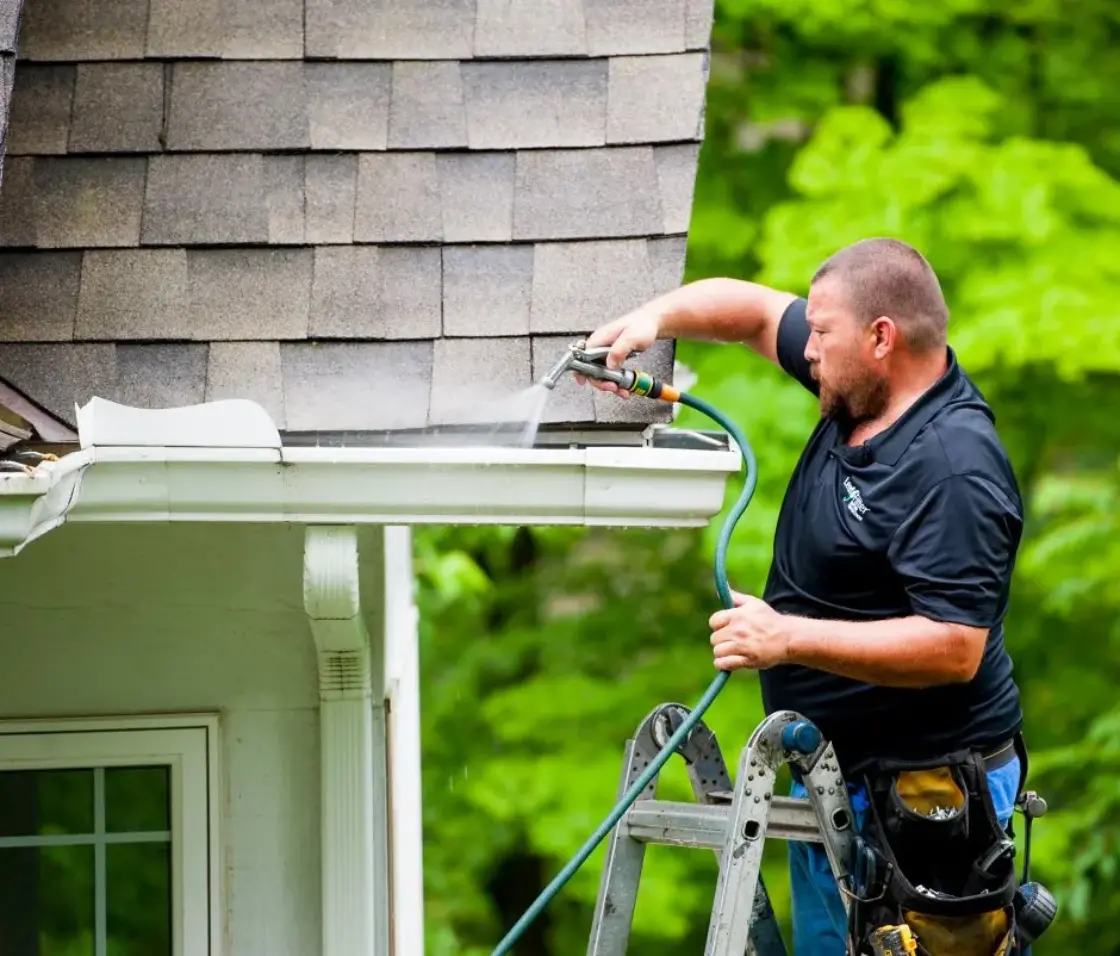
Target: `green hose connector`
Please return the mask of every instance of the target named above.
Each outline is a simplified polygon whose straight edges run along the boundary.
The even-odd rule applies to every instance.
[[[494,950],[490,956],[507,956],[530,924],[534,921],[616,825],[700,720],[728,681],[731,672],[720,671],[688,716],[668,740],[656,757],[582,846],[525,912]],[[728,432],[742,453],[744,482],[742,490],[722,526],[715,550],[714,565],[715,587],[724,608],[730,610],[734,605],[727,574],[727,552],[734,529],[753,496],[757,483],[757,462],[749,442],[735,423],[709,403],[685,392],[673,397],[682,404],[705,414]]]

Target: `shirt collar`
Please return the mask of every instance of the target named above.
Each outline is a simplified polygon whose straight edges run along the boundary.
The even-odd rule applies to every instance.
[[[897,421],[864,444],[857,446],[838,445],[833,451],[839,458],[858,466],[877,462],[894,465],[928,422],[947,404],[956,392],[962,375],[954,351],[947,346],[948,367],[943,375],[910,406]]]

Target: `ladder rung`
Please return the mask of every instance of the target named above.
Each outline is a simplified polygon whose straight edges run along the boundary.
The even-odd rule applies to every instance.
[[[668,801],[641,800],[634,803],[623,819],[627,835],[638,842],[664,844],[718,850],[725,846],[727,823],[731,810],[730,806]],[[819,843],[823,841],[811,804],[808,800],[773,796],[769,822],[766,829],[766,837]]]

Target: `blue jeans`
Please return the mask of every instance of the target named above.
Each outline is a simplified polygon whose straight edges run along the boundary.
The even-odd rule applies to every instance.
[[[822,845],[790,841],[789,847],[794,945],[794,956],[845,956],[847,921],[841,897]],[[987,774],[995,812],[1002,826],[1006,826],[1012,814],[1019,783],[1020,761],[1016,758]],[[862,787],[852,793],[851,802],[857,828],[862,827],[868,805],[866,793]],[[794,783],[790,796],[803,798],[807,795],[803,784]]]

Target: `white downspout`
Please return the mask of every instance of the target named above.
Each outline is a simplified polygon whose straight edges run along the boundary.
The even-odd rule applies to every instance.
[[[390,806],[389,827],[393,925],[392,956],[424,956],[422,799],[418,609],[415,602],[411,527],[391,526],[384,528],[385,578],[385,689],[388,718],[388,768]]]
[[[375,956],[374,871],[374,738],[373,734],[370,639],[362,614],[359,584],[359,553],[356,528],[311,526],[306,529],[303,579],[304,603],[316,643],[319,667],[321,748],[322,956]]]

